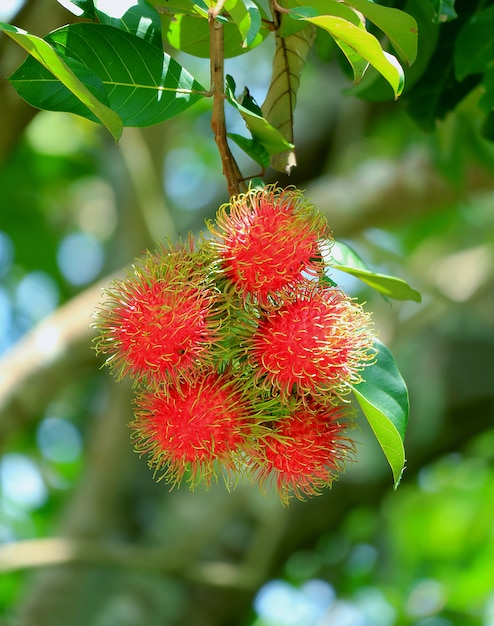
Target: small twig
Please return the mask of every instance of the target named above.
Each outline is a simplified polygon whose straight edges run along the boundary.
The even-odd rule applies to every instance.
[[[226,179],[229,195],[234,196],[247,189],[236,160],[232,154],[227,141],[224,107],[225,100],[224,83],[224,39],[223,24],[216,19],[225,0],[219,0],[215,7],[211,8],[209,12],[210,55],[211,89],[213,97],[213,107],[211,125],[222,162],[224,175]]]

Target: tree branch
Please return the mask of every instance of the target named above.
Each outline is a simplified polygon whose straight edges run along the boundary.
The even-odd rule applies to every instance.
[[[423,150],[411,150],[399,160],[375,158],[366,160],[346,175],[335,176],[328,175],[320,177],[307,185],[307,197],[326,215],[336,237],[350,237],[368,228],[391,227],[444,208],[467,197],[473,193],[492,189],[493,179],[492,173],[475,165],[466,170],[465,185],[460,188],[454,185],[438,172],[429,155]]]
[[[183,556],[180,551],[175,551],[169,548],[136,546],[131,544],[113,543],[95,540],[86,540],[58,537],[36,539],[20,541],[0,546],[0,572],[8,573],[25,569],[32,569],[58,565],[79,564],[102,565],[164,573],[172,573],[196,582],[214,586],[254,590],[259,581],[253,574],[260,570],[254,563],[252,568],[227,562],[215,561],[191,564],[185,567]]]
[[[94,367],[97,363],[93,352],[90,348],[91,333],[90,326],[91,316],[100,298],[102,288],[108,286],[109,277],[89,288],[74,298],[36,326],[0,358],[0,442],[5,440],[9,435],[31,419],[53,396],[58,388],[62,387],[74,375],[80,376],[81,371],[86,367]]]
[[[224,37],[223,24],[216,19],[223,3],[221,1],[209,11],[210,55],[211,88],[213,97],[213,105],[211,125],[222,162],[224,175],[226,179],[229,195],[234,196],[247,189],[237,163],[230,150],[227,139],[224,106],[225,99],[224,84]]]

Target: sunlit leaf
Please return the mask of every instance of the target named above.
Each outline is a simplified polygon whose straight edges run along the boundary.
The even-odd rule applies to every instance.
[[[299,20],[300,16],[310,17],[324,15],[330,15],[340,17],[354,24],[359,27],[365,27],[360,16],[354,10],[338,0],[286,0],[283,6],[287,9],[295,10],[282,15],[282,23],[278,34],[283,37],[296,32],[303,27]]]
[[[417,23],[418,38],[417,47],[420,52],[411,67],[405,64],[404,70],[405,74],[405,83],[404,92],[410,92],[423,76],[436,48],[440,29],[439,25],[433,22],[430,8],[426,4],[409,1],[405,6],[405,10],[409,11],[413,10],[413,16]],[[356,96],[365,100],[374,102],[389,101],[393,96],[392,90],[388,82],[373,68],[369,68],[360,84],[354,85],[345,91],[345,95]]]
[[[87,19],[94,19],[95,17],[94,5],[93,0],[57,0],[62,6],[71,12],[78,17],[83,17]]]
[[[193,2],[189,0],[170,0],[170,2],[163,2],[159,0],[150,0],[150,4],[159,8],[162,24],[162,30],[164,38],[173,48],[198,57],[208,58],[210,54],[210,45],[207,6],[202,2]],[[223,22],[224,28],[224,53],[227,58],[243,54],[259,45],[267,36],[270,32],[266,21],[263,21],[266,16],[264,11],[259,7],[261,22],[259,30],[255,36],[249,29],[249,33],[253,36],[248,38],[248,45],[235,22],[219,14],[217,19]]]
[[[379,42],[372,34],[339,17],[324,15],[325,16],[303,17],[301,19],[312,23],[328,32],[333,37],[342,41],[347,45],[354,49],[356,53],[365,59],[382,74],[392,87],[396,98],[400,95],[404,86],[404,73],[402,67],[394,56],[384,51]]]
[[[287,15],[293,17],[290,21],[292,23],[299,21],[301,16],[308,17],[313,17],[323,15],[329,15],[339,17],[354,24],[357,27],[365,30],[365,24],[362,20],[361,16],[354,10],[343,3],[336,0],[310,0],[310,6],[306,6],[304,0],[289,0],[286,7],[294,9],[292,13]],[[368,61],[342,40],[333,36],[334,41],[342,51],[350,64],[352,68],[355,83],[358,83],[364,75],[369,65]],[[283,25],[287,24],[288,20],[284,20]]]
[[[61,110],[74,112],[94,120],[99,119],[94,111],[79,107],[82,94],[99,82],[106,95],[109,106],[122,119],[125,126],[145,126],[158,123],[184,111],[202,97],[204,89],[179,63],[148,42],[117,29],[104,25],[79,23],[63,27],[50,34],[45,45],[51,50],[49,43],[70,65],[85,86],[74,88],[70,94],[64,85],[32,58],[28,58],[10,79],[19,94],[34,106],[52,110]]]
[[[405,465],[404,439],[408,420],[409,408],[408,390],[395,362],[393,355],[383,343],[375,338],[375,347],[377,351],[376,361],[365,369],[364,374],[365,380],[353,387],[354,394],[378,441],[391,467],[393,474],[395,489],[399,484]]]
[[[386,34],[398,55],[403,61],[410,65],[415,61],[417,54],[418,32],[416,20],[406,12],[393,8],[383,6],[368,0],[345,0],[345,2],[361,12],[368,20],[376,25],[382,32]]]
[[[39,107],[38,101],[46,102],[46,93],[42,88],[48,83],[56,86],[53,103],[53,110],[67,110],[59,108],[60,96],[60,91],[64,92],[65,97],[82,103],[88,117],[102,123],[117,140],[120,136],[122,131],[122,120],[118,113],[111,109],[101,100],[100,96],[104,95],[95,83],[90,72],[81,72],[79,77],[74,73],[75,65],[66,63],[46,41],[14,26],[0,22],[0,30],[10,37],[26,50],[30,55],[25,62],[9,79],[21,97],[34,106]]]
[[[325,257],[325,261],[329,267],[339,270],[352,275],[376,290],[386,297],[398,300],[411,300],[417,302],[421,302],[421,295],[403,280],[395,277],[373,272],[369,269],[359,256],[351,247],[344,243],[335,241],[329,252]]]
[[[137,36],[162,49],[161,20],[157,11],[144,0],[119,0],[119,3],[114,0],[94,0],[94,4],[96,16],[100,22],[120,29]]]
[[[355,83],[360,82],[369,67],[369,62],[360,55],[354,49],[339,38],[334,38],[335,43],[337,44],[344,54],[352,68],[353,74],[353,79]]]
[[[229,14],[238,28],[242,38],[242,43],[243,47],[250,47],[254,43],[255,39],[259,33],[261,26],[261,13],[258,6],[251,0],[226,0],[225,5],[225,9]]]

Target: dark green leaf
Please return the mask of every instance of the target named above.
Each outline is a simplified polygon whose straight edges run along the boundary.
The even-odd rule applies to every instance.
[[[434,14],[434,22],[440,23],[452,20],[457,18],[457,14],[454,8],[455,0],[428,0],[429,4],[433,10]]]
[[[84,72],[80,71],[82,83],[99,79],[106,93],[109,105],[122,119],[125,126],[146,126],[158,123],[180,113],[200,99],[204,88],[177,62],[154,46],[139,38],[109,26],[79,23],[63,27],[47,36],[47,40],[61,56],[84,67]],[[34,106],[40,106],[52,110],[60,110],[61,93],[64,89],[59,80],[41,74],[39,80],[33,83],[33,78],[39,70],[39,64],[30,57],[10,78],[20,95]],[[75,110],[80,93],[78,89],[74,89],[75,96],[65,92],[66,110]],[[76,111],[80,114],[95,120],[95,115]]]
[[[404,439],[409,415],[409,401],[407,387],[399,371],[393,356],[387,347],[375,338],[375,347],[377,351],[376,361],[365,369],[364,374],[365,380],[353,387],[354,394],[378,441],[391,467],[396,488],[400,482],[405,463]]]
[[[54,81],[53,73],[40,64],[27,60],[10,78],[11,82],[21,96],[38,108],[45,110],[61,111],[76,114],[97,121],[97,117],[91,113],[90,109],[85,104],[60,82]],[[92,72],[84,65],[67,56],[64,60],[67,65],[94,96],[104,105],[109,106],[107,94],[102,82],[99,77]],[[56,85],[53,90],[40,89],[35,93],[35,87],[41,84]],[[31,94],[33,99],[28,100]]]
[[[479,100],[479,106],[487,113],[491,112],[494,108],[494,67],[491,67],[486,71],[483,79],[482,84],[484,90]]]
[[[244,90],[238,100],[240,104],[251,112],[259,116],[262,116],[262,111],[256,101],[251,95],[247,87],[245,87]]]
[[[262,145],[267,150],[269,154],[274,154],[292,149],[294,146],[286,140],[280,132],[272,126],[262,117],[254,113],[240,104],[235,97],[235,82],[231,76],[227,76],[226,81],[226,90],[227,100],[232,106],[238,110],[245,122],[252,135],[253,139]]]
[[[40,101],[46,104],[46,92],[42,87],[48,83],[53,86],[53,110],[68,110],[60,107],[61,100],[81,102],[86,116],[102,123],[117,140],[120,136],[122,131],[122,118],[102,101],[103,93],[97,78],[78,61],[66,63],[46,41],[13,26],[0,22],[0,31],[4,32],[26,50],[30,55],[17,71],[10,77],[10,81],[16,89],[21,97],[34,106],[39,107]],[[80,78],[74,73],[74,69],[80,74]]]
[[[460,81],[467,76],[472,74],[484,72],[494,59],[494,40],[493,36],[494,28],[494,6],[478,13],[474,14],[461,30],[456,41],[454,57],[456,76]]]
[[[93,0],[97,18],[102,24],[106,24],[122,30],[145,40],[161,49],[162,49],[161,20],[157,11],[144,0],[120,0],[116,3],[115,0]]]
[[[379,292],[386,297],[398,300],[411,300],[417,302],[421,302],[421,295],[403,280],[398,278],[382,274],[371,272],[363,261],[351,247],[341,242],[334,242],[329,253],[325,258],[325,262],[331,267],[354,276]]]
[[[256,141],[234,133],[228,133],[228,137],[234,141],[247,155],[264,169],[265,169],[269,166],[270,156],[266,149],[261,144]]]
[[[494,143],[494,111],[487,114],[482,125],[481,133],[484,138]]]
[[[460,30],[470,17],[470,12],[476,8],[473,2],[458,19],[441,25],[435,50],[430,59],[428,66],[418,82],[406,95],[405,99],[407,110],[412,118],[423,128],[428,131],[434,130],[436,121],[442,119],[473,89],[481,82],[481,75],[471,75],[461,81],[457,80],[454,66],[455,44]]]

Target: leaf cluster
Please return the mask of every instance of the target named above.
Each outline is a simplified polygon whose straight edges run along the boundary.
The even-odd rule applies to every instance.
[[[250,51],[274,34],[277,51],[273,60],[273,77],[263,106],[253,106],[252,99],[236,96],[234,78],[227,79],[224,91],[225,101],[239,111],[251,136],[229,135],[246,153],[264,168],[269,164],[276,169],[289,171],[294,164],[293,124],[297,93],[305,64],[316,30],[329,35],[348,60],[355,81],[359,82],[372,66],[391,87],[394,97],[399,97],[404,85],[403,65],[412,64],[417,54],[417,30],[414,18],[400,10],[381,6],[367,0],[326,1],[311,0],[309,7],[296,0],[287,0],[281,5],[274,2],[267,8],[255,0],[227,0],[217,5],[209,1],[177,0],[163,5],[153,0],[127,0],[117,3],[106,0],[74,0],[63,4],[84,21],[59,28],[43,39],[9,24],[0,23],[0,29],[26,50],[30,55],[9,79],[21,97],[33,106],[42,109],[71,112],[102,123],[117,140],[125,126],[147,126],[159,123],[181,113],[201,99],[214,95],[165,50],[175,50],[201,57],[211,57],[210,26],[213,20],[222,27],[223,48],[215,62]],[[397,56],[390,53],[370,28],[375,28],[391,45]]]

